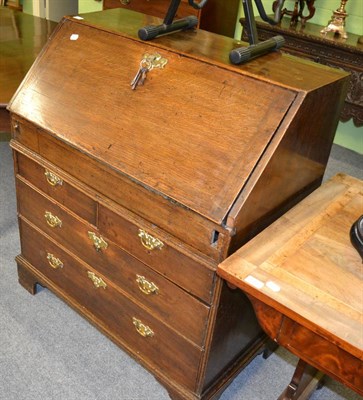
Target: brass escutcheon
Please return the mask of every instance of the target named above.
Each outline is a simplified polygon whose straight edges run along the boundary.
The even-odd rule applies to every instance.
[[[96,250],[99,251],[103,249],[107,249],[108,245],[108,244],[101,236],[97,236],[94,232],[89,231],[88,234],[89,238],[91,239]]]
[[[91,280],[96,288],[100,288],[101,287],[104,289],[106,289],[107,285],[102,279],[102,278],[96,276],[93,272],[89,271],[87,271],[88,278],[91,279]]]
[[[142,245],[149,250],[152,250],[157,249],[161,250],[164,245],[163,242],[158,239],[153,237],[143,230],[141,229],[139,229],[138,237],[139,236],[140,237]]]
[[[145,294],[147,295],[154,294],[158,294],[159,290],[159,289],[154,283],[149,281],[143,276],[137,274],[136,277],[136,281],[138,284],[139,289]]]
[[[55,257],[53,254],[49,253],[47,253],[47,259],[50,266],[54,269],[63,268],[63,264],[60,259]]]
[[[56,216],[51,213],[52,212],[46,211],[44,215],[45,218],[48,225],[52,227],[52,228],[57,227],[61,227],[62,225],[62,221]]]
[[[63,183],[63,180],[55,174],[52,172],[46,169],[44,173],[45,176],[47,181],[51,186],[55,186],[59,185],[60,187]]]
[[[133,323],[137,331],[141,336],[146,337],[152,337],[154,336],[154,332],[149,327],[145,325],[138,319],[134,317],[133,318]]]
[[[160,55],[159,53],[152,53],[154,54],[145,53],[143,56],[142,62],[146,62],[149,63],[150,67],[149,69],[158,68],[164,68],[165,66],[168,62],[168,60]]]

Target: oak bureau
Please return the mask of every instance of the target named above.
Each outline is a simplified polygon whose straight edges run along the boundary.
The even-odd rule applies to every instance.
[[[62,20],[9,104],[11,116],[21,247],[21,254],[16,258],[20,283],[34,295],[37,282],[54,292],[155,375],[174,399],[202,399],[217,398],[229,382],[253,357],[266,349],[267,337],[260,328],[251,306],[244,294],[232,290],[215,274],[218,264],[285,211],[320,185],[330,151],[348,80],[346,73],[277,53],[256,60],[245,66],[232,66],[228,60],[229,51],[239,45],[234,40],[200,30],[176,33],[143,43],[137,37],[137,29],[153,22],[153,18],[133,11],[116,9],[83,15],[83,19],[67,17]],[[133,89],[130,84],[141,66],[148,65],[144,82]]]

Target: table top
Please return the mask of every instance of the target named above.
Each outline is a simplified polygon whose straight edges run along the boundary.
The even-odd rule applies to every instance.
[[[29,15],[19,11],[5,7],[0,7],[0,107],[4,107],[7,105],[47,40],[57,23]]]
[[[349,234],[351,225],[363,214],[363,182],[347,175],[338,174],[318,189],[218,266],[218,273],[230,283],[332,342],[357,357],[363,360],[363,264],[358,252],[351,244]]]

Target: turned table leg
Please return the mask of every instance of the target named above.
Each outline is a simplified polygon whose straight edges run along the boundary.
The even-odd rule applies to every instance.
[[[298,363],[292,378],[289,384],[282,394],[279,396],[278,400],[301,400],[308,399],[313,391],[314,391],[323,377],[323,373],[319,371],[301,359],[300,359]]]

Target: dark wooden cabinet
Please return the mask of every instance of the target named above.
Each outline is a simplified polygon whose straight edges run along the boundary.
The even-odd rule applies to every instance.
[[[239,0],[208,0],[207,4],[199,11],[188,5],[188,0],[182,0],[180,4],[176,18],[182,18],[192,14],[198,16],[200,28],[212,32],[230,37],[234,37],[236,23],[238,18]],[[170,4],[170,0],[104,0],[104,9],[117,8],[123,8],[158,17],[163,19]]]
[[[104,0],[103,7],[104,10],[116,8],[122,8],[130,10],[135,11],[160,18],[164,18],[169,6],[170,2],[169,0]],[[182,0],[179,7],[178,11],[176,15],[176,19],[185,17],[189,15],[199,15],[199,11],[193,8],[188,6],[188,0]]]
[[[240,67],[228,63],[228,54],[235,44],[234,40],[201,30],[180,32],[143,43],[137,37],[137,29],[151,17],[121,9],[85,14],[83,20],[69,17],[62,21],[10,103],[20,232],[22,253],[17,257],[19,282],[33,294],[38,283],[49,288],[153,373],[175,399],[209,399],[221,392],[246,363],[265,348],[267,338],[259,326],[249,302],[243,294],[228,287],[216,274],[217,265],[242,244],[319,185],[323,177],[348,80],[346,73],[275,53]],[[130,83],[146,53],[155,67],[147,73],[144,84],[132,89]],[[160,57],[167,61],[158,69]],[[308,119],[314,110],[313,123]]]
[[[357,127],[363,126],[363,44],[358,42],[359,36],[349,32],[347,40],[335,37],[330,33],[325,36],[319,33],[325,27],[307,22],[304,28],[299,25],[295,27],[290,27],[289,18],[283,18],[281,24],[273,26],[266,23],[257,18],[257,24],[258,36],[260,40],[265,40],[277,35],[282,35],[285,39],[285,44],[282,51],[332,67],[344,70],[351,74],[349,88],[343,109],[340,116],[341,121],[345,122],[351,119]],[[243,35],[243,40],[247,40],[246,32],[244,28]],[[245,26],[245,20],[241,19],[242,26]]]

